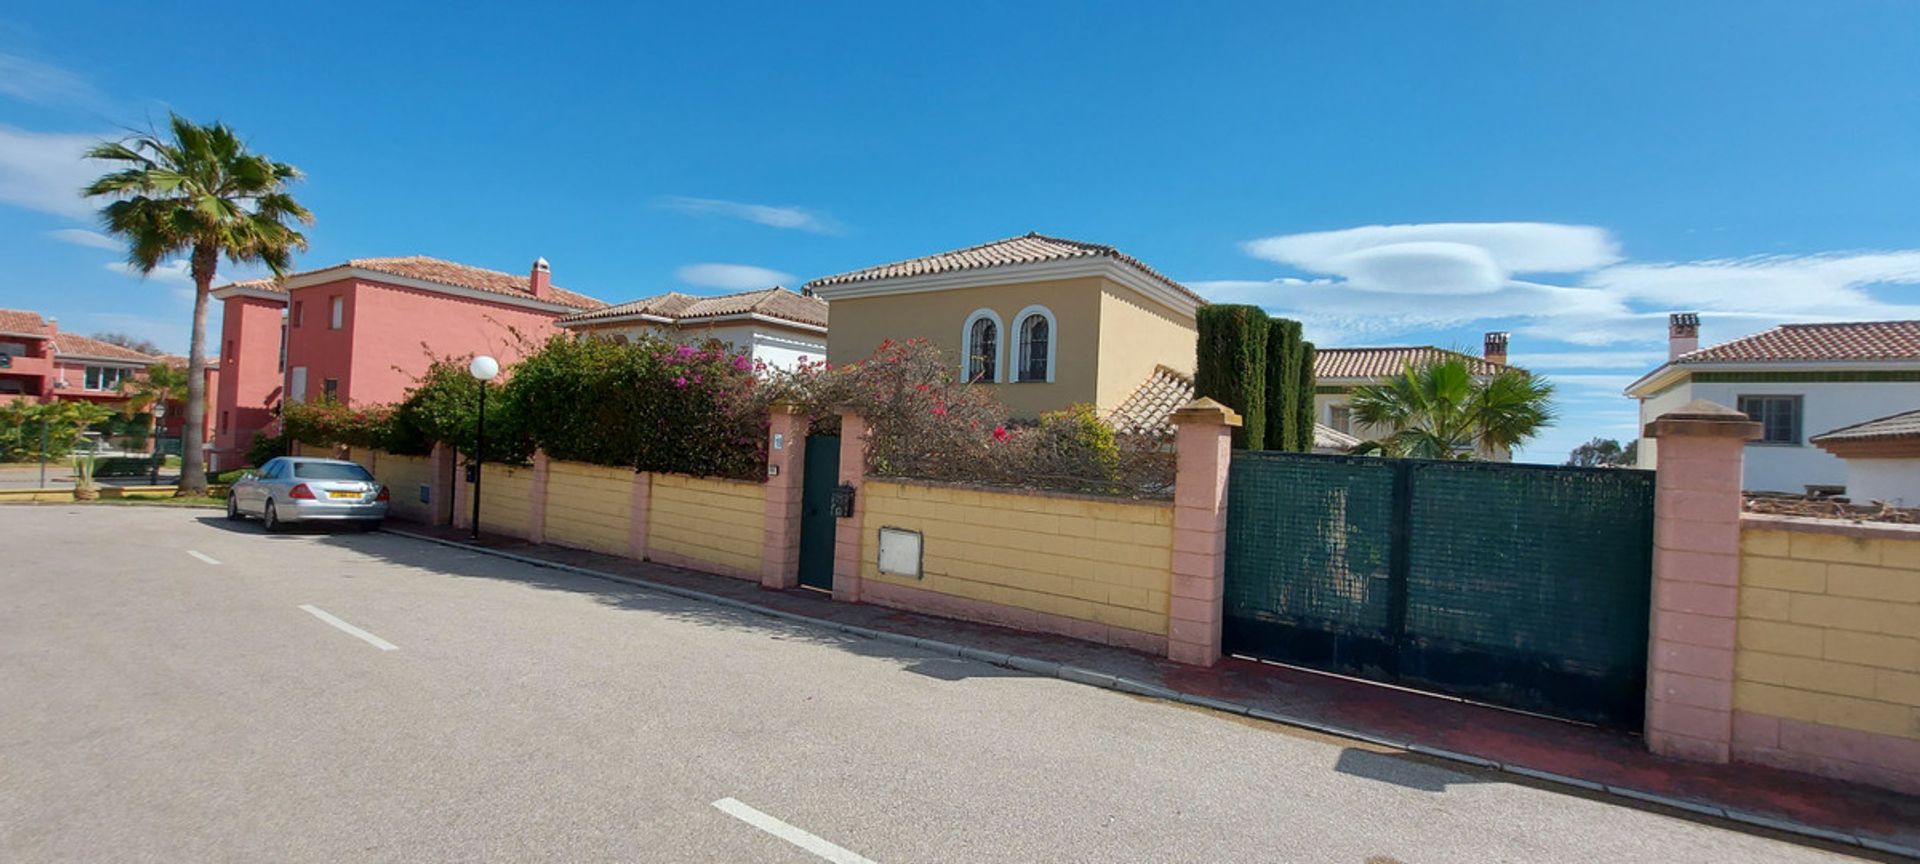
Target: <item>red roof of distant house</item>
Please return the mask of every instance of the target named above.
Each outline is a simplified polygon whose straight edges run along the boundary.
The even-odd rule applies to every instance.
[[[1430,346],[1325,348],[1315,350],[1314,377],[1325,379],[1363,378],[1372,379],[1401,374],[1409,364],[1420,365],[1434,360],[1457,359],[1465,361],[1472,375],[1494,375],[1512,367],[1471,355]]]
[[[56,356],[126,361],[149,364],[165,361],[163,355],[151,355],[99,340],[75,334],[62,332],[54,338]]]
[[[1109,258],[1134,268],[1155,281],[1201,304],[1207,302],[1197,294],[1138,260],[1110,246],[1029,233],[1024,235],[937,254],[885,264],[812,280],[807,285],[813,288],[980,269],[1002,266],[1101,257]]]
[[[496,294],[533,299],[531,283],[528,274],[516,275],[424,256],[350,259],[342,264],[291,274],[288,278],[296,278],[343,267],[347,267]],[[603,301],[551,285],[549,301],[556,304],[586,310],[604,308],[607,304]],[[257,279],[236,282],[226,287],[285,293],[284,280]]]
[[[1731,362],[1920,360],[1920,320],[1782,325],[1761,333],[1684,354],[1672,362],[1683,364]]]
[[[772,318],[823,328],[828,326],[828,303],[820,298],[800,295],[777,285],[771,288],[707,297],[672,292],[565,316],[555,322],[560,325],[589,324],[595,321],[641,315],[654,316],[680,322],[689,322],[738,315],[757,314]]]
[[[27,311],[0,309],[0,333],[6,333],[30,335],[47,335],[47,324],[39,313]]]

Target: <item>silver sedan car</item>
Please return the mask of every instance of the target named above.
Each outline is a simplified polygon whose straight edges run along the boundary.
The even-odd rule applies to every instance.
[[[269,532],[290,523],[313,522],[344,522],[369,530],[377,528],[389,513],[389,491],[361,466],[349,461],[319,458],[283,457],[270,460],[257,471],[245,475],[231,486],[227,501],[227,517],[236,520],[257,515]]]

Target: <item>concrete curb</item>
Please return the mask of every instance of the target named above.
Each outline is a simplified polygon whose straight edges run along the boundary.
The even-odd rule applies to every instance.
[[[829,630],[1066,681],[1238,715],[1522,777],[1625,798],[1809,838],[1919,859],[1920,847],[1907,846],[1701,802],[1602,783],[1396,739],[1208,697],[1176,691],[1158,685],[1055,662],[985,650],[802,615],[704,592],[488,548],[387,526],[385,533],[475,552],[547,569],[553,569]]]

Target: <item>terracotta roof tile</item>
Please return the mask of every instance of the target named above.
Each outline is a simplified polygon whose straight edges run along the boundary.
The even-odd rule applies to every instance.
[[[811,326],[828,327],[828,303],[816,297],[804,296],[778,286],[772,288],[707,297],[672,292],[565,316],[556,321],[561,325],[588,324],[594,321],[633,315],[652,315],[686,323],[706,319],[751,313]]]
[[[1438,359],[1454,358],[1466,360],[1470,371],[1473,375],[1494,375],[1511,367],[1471,355],[1430,346],[1397,347],[1320,348],[1316,350],[1314,368],[1316,378],[1329,379],[1358,378],[1380,378],[1400,374],[1410,362],[1416,365]]]
[[[8,333],[38,335],[45,335],[47,331],[46,323],[39,313],[29,311],[0,309],[0,333]]]
[[[1159,365],[1135,391],[1109,414],[1108,421],[1117,431],[1125,433],[1164,433],[1172,429],[1169,419],[1173,412],[1194,400],[1194,386],[1191,378],[1164,365]]]
[[[1890,440],[1920,438],[1920,409],[1904,412],[1843,427],[1811,437],[1810,442]]]
[[[806,284],[814,288],[926,275],[984,269],[1000,266],[1100,257],[1110,258],[1134,268],[1156,281],[1202,304],[1206,302],[1199,295],[1138,260],[1110,246],[1029,233],[1025,235],[932,255],[885,264],[813,280]]]
[[[62,332],[54,338],[56,356],[80,357],[137,362],[147,364],[164,361],[163,355],[151,355],[80,335]]]
[[[350,267],[499,294],[532,298],[529,274],[516,275],[424,256],[349,259],[345,264]],[[579,309],[598,309],[607,305],[602,301],[552,285],[552,302]]]
[[[1920,320],[1782,325],[1761,333],[1691,352],[1675,359],[1676,364],[1736,362],[1920,360]]]
[[[1108,421],[1118,432],[1130,434],[1165,434],[1174,430],[1169,417],[1194,399],[1194,388],[1192,378],[1161,364],[1138,389],[1108,415]],[[1314,429],[1314,443],[1316,450],[1345,452],[1358,445],[1361,440],[1316,422]]]

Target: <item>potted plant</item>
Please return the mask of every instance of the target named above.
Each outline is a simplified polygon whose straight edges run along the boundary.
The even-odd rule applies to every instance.
[[[84,501],[98,500],[100,493],[94,482],[94,472],[98,457],[91,453],[76,453],[74,457],[76,473],[76,484],[74,490],[74,499]]]

